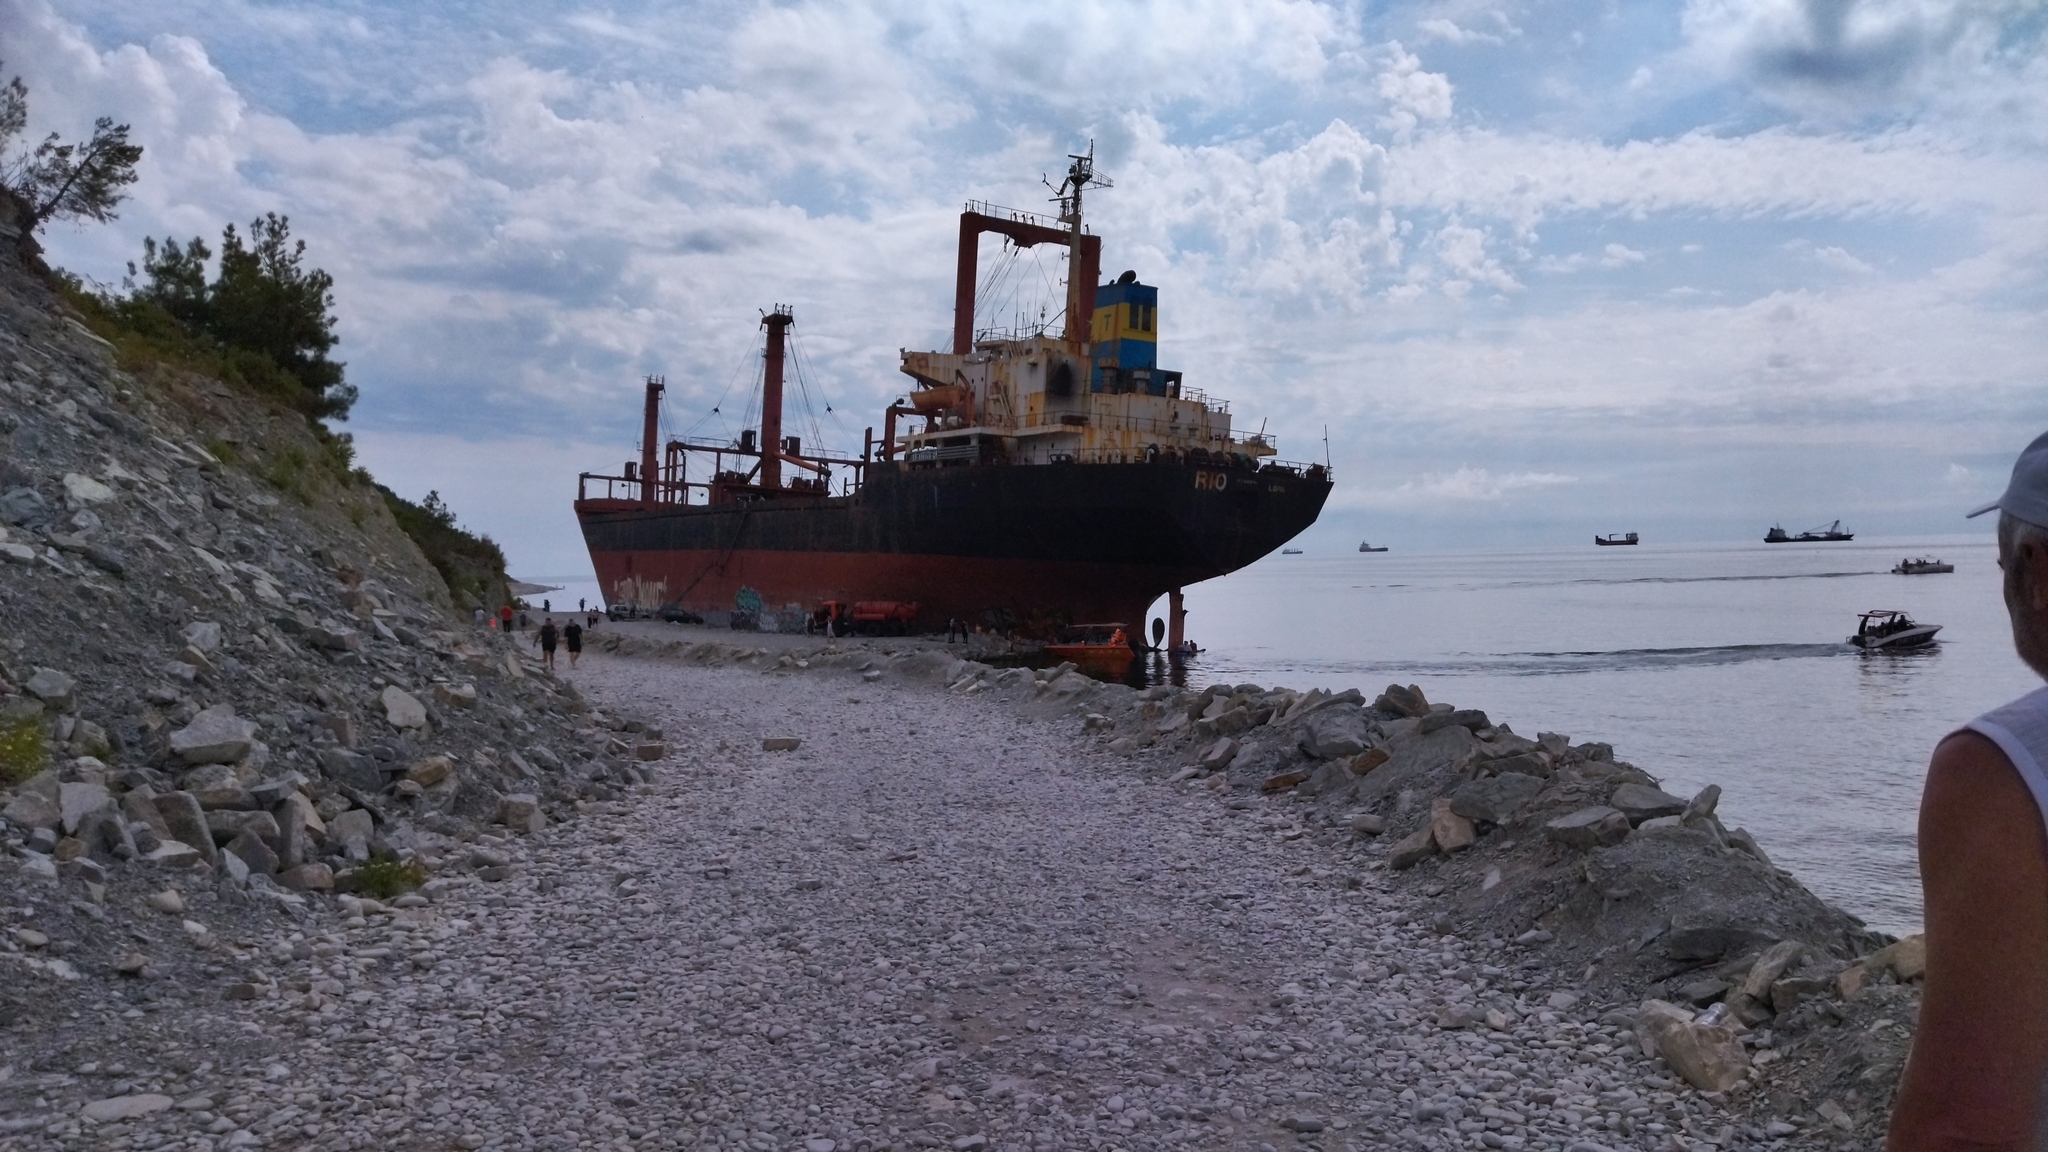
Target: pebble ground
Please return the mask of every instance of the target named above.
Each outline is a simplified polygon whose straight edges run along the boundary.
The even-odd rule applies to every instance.
[[[1774,1135],[1723,1124],[1718,1106],[1674,1082],[1520,948],[1435,934],[1348,831],[1317,824],[1308,807],[1164,781],[1170,766],[1107,755],[1076,719],[1034,719],[1009,702],[832,673],[705,668],[593,658],[571,676],[600,706],[663,726],[671,753],[645,789],[535,837],[511,840],[511,879],[460,887],[434,904],[345,919],[332,905],[296,939],[268,942],[278,995],[208,1004],[260,1058],[227,1053],[150,1087],[178,1099],[170,1110],[100,1125],[69,1116],[0,1138],[25,1148],[594,1149],[1052,1149],[1705,1148],[1772,1147]],[[1437,1026],[1445,1004],[1477,1005],[1488,1021],[1457,1029]],[[795,752],[763,752],[763,737],[801,736]]]

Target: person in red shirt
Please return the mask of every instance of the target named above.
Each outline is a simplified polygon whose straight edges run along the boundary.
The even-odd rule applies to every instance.
[[[513,630],[514,622],[514,610],[510,604],[502,605],[498,614],[501,630],[509,636]]]

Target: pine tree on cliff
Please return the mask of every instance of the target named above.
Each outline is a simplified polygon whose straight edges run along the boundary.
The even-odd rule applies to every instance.
[[[35,230],[53,219],[87,219],[103,222],[116,218],[115,208],[127,195],[121,190],[137,180],[136,167],[144,149],[128,141],[129,125],[115,125],[110,117],[98,117],[89,140],[68,144],[54,131],[34,148],[14,152],[15,142],[27,128],[27,89],[18,76],[0,89],[0,156],[0,187],[18,202],[20,235],[26,246]]]
[[[209,284],[206,265],[215,255],[198,236],[185,243],[146,239],[141,282],[130,299],[137,306],[159,308],[187,332],[210,337],[228,350],[258,355],[291,380],[296,404],[316,418],[345,419],[357,396],[357,389],[343,381],[344,365],[326,356],[336,342],[332,277],[322,269],[304,267],[305,241],[291,239],[288,218],[270,213],[250,223],[247,243],[232,223],[223,230],[217,274]]]

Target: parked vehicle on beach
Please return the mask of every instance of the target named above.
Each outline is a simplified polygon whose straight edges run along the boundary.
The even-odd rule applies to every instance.
[[[1601,546],[1633,546],[1640,543],[1639,534],[1633,531],[1625,533],[1611,533],[1605,536],[1595,535],[1594,540],[1595,544]]]
[[[1952,573],[1955,565],[1938,559],[1922,557],[1902,559],[1900,563],[1891,570],[1892,574],[1910,575]]]
[[[1931,644],[1942,625],[1925,625],[1915,622],[1905,612],[1894,610],[1872,610],[1860,614],[1858,631],[1847,639],[1850,644],[1869,650],[1891,650],[1923,647]]]
[[[1853,533],[1844,532],[1840,530],[1841,521],[1837,520],[1826,526],[1808,530],[1795,535],[1789,534],[1779,525],[1775,525],[1769,530],[1764,538],[1765,543],[1841,542],[1853,540]]]

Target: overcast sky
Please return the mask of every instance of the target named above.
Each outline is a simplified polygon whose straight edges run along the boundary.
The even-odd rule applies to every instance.
[[[363,396],[348,424],[376,475],[410,497],[437,488],[528,577],[588,571],[569,506],[578,470],[612,470],[635,451],[641,376],[667,375],[671,431],[729,432],[745,410],[762,308],[793,304],[814,416],[792,413],[794,430],[850,450],[903,386],[896,350],[947,346],[956,212],[967,198],[1043,209],[1041,179],[1091,139],[1113,187],[1090,201],[1108,276],[1128,267],[1161,288],[1161,363],[1278,435],[1283,457],[1333,459],[1339,485],[1309,547],[1535,545],[1630,528],[1664,539],[1738,539],[1842,518],[1862,534],[1956,532],[1962,508],[1998,492],[2015,451],[2048,423],[2048,15],[2028,0],[1696,0],[1689,3],[1318,3],[1300,0],[613,4],[197,0],[0,0],[0,54],[30,87],[34,131],[79,132],[101,113],[129,122],[148,152],[117,224],[49,230],[55,263],[112,283],[147,235],[206,236],[274,209],[336,278],[342,357]],[[998,309],[1033,316],[1062,262],[1034,250]]]

